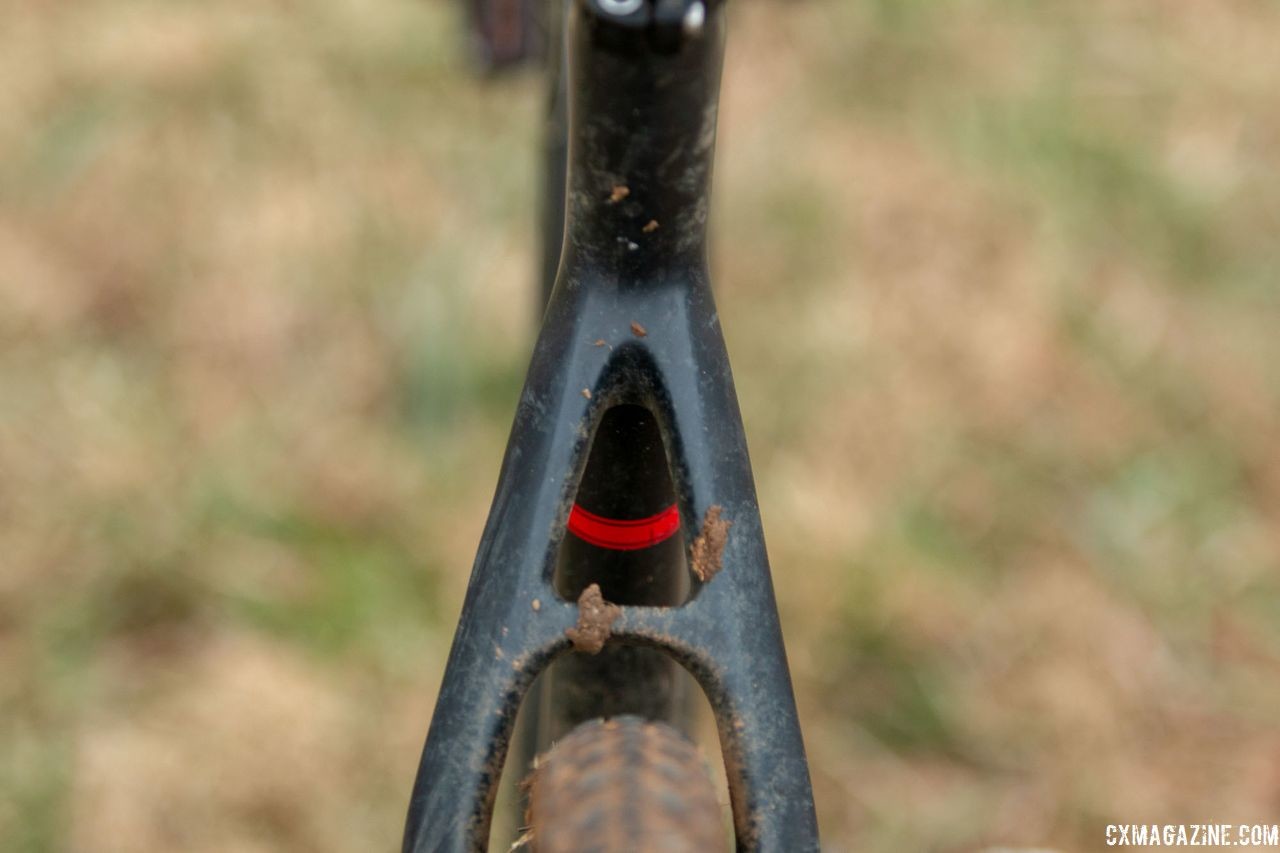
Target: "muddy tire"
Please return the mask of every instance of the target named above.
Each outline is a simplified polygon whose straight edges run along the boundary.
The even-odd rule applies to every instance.
[[[581,724],[540,759],[529,779],[528,850],[544,853],[700,853],[729,849],[715,789],[697,748],[670,726],[626,716]]]

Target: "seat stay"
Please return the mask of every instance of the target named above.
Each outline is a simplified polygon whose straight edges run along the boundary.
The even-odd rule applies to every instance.
[[[713,708],[726,765],[739,850],[816,851],[817,835],[811,787],[783,644],[745,437],[706,262],[705,234],[723,35],[723,4],[708,4],[696,38],[674,49],[643,27],[602,18],[598,0],[573,0],[569,24],[571,119],[568,213],[560,269],[519,402],[493,502],[477,555],[414,786],[404,837],[404,851],[477,851],[487,849],[491,815],[517,712],[535,677],[572,648],[567,633],[580,619],[578,604],[558,598],[553,586],[556,560],[595,434],[606,411],[617,405],[638,403],[651,410],[663,439],[694,580],[688,602],[672,607],[622,606],[607,642],[658,647],[693,674]]]

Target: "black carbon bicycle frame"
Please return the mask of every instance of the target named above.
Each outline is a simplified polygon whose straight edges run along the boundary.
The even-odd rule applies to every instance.
[[[689,598],[677,606],[623,605],[606,648],[637,646],[661,650],[691,674],[710,701],[725,761],[738,850],[817,851],[817,831],[810,783],[781,634],[742,422],[709,281],[706,234],[724,32],[724,3],[683,0],[567,0],[568,156],[564,230],[556,280],[520,400],[490,515],[481,541],[409,805],[403,848],[406,852],[487,850],[493,806],[518,711],[535,678],[555,659],[578,656],[565,632],[578,622],[578,606],[555,591],[557,559],[596,433],[607,411],[626,404],[650,411],[661,434],[685,542],[693,542],[713,505],[732,524],[723,552],[723,569],[704,584],[692,579]],[[689,26],[688,9],[702,6],[696,29]]]

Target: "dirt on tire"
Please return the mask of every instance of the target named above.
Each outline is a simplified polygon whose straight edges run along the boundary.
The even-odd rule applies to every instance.
[[[670,726],[630,716],[582,723],[535,763],[535,769],[524,784],[529,792],[527,849],[541,853],[579,853],[586,850],[623,851],[630,853],[696,853],[727,849],[727,835],[719,800],[702,758],[696,747]]]

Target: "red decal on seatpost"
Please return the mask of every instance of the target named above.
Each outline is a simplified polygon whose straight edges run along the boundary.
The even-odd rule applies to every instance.
[[[643,549],[660,543],[670,538],[680,528],[679,513],[675,504],[650,517],[631,520],[612,519],[593,514],[575,503],[571,510],[568,521],[568,529],[577,537],[595,546],[609,549],[626,551]]]

